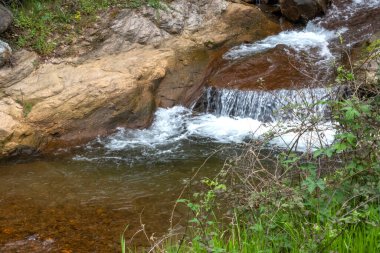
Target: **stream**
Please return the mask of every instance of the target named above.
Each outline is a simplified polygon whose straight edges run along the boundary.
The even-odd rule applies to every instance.
[[[287,132],[275,138],[268,144],[269,148],[287,149],[297,141],[296,150],[302,152],[331,144],[334,139],[334,125],[329,118],[329,108],[322,104],[313,104],[317,101],[331,99],[337,92],[337,87],[322,87],[311,80],[299,79],[300,84],[282,86],[280,77],[291,73],[285,72],[280,73],[266,72],[268,82],[278,82],[280,89],[249,90],[244,85],[223,87],[220,80],[228,82],[229,78],[219,78],[231,66],[236,69],[264,55],[270,56],[281,50],[279,57],[289,57],[298,61],[307,54],[308,64],[298,64],[299,70],[315,73],[319,80],[331,81],[332,62],[339,60],[340,39],[348,48],[370,38],[372,34],[380,31],[380,0],[343,0],[334,2],[327,14],[310,22],[302,29],[282,32],[259,41],[233,47],[222,56],[223,65],[218,66],[209,79],[213,81],[189,109],[179,105],[171,108],[158,108],[151,126],[147,129],[135,130],[120,128],[112,135],[94,140],[83,146],[59,150],[55,154],[0,162],[0,252],[114,252],[119,250],[119,237],[127,225],[126,238],[131,238],[141,225],[145,223],[147,233],[161,235],[167,231],[174,203],[180,192],[197,170],[201,168],[194,182],[195,188],[201,178],[215,176],[227,158],[240,153],[251,140],[259,139],[280,127],[284,131],[300,124],[306,119],[298,117],[306,112],[294,108],[291,113],[282,112],[281,108],[295,103],[313,105],[306,115],[322,118],[321,124],[303,134],[300,139],[296,133]],[[179,206],[173,214],[179,230],[187,219],[187,209]],[[147,245],[146,239],[141,232],[134,237],[133,243],[136,247]],[[244,74],[238,81],[248,77]]]

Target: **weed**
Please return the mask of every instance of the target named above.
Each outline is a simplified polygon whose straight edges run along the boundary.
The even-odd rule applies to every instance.
[[[25,99],[17,99],[16,102],[22,106],[23,110],[23,116],[26,118],[31,111],[33,107],[33,104],[29,102],[25,101],[23,100]]]

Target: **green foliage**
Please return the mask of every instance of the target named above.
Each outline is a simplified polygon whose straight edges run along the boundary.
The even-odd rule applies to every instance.
[[[380,39],[378,39],[376,40],[371,43],[366,47],[366,51],[367,53],[371,53],[373,52],[378,53],[378,50],[380,50]]]
[[[355,80],[354,74],[350,71],[346,70],[343,66],[339,66],[337,69],[337,75],[336,82],[340,84],[350,82]]]
[[[155,8],[162,8],[163,4],[158,0],[80,0],[76,1],[70,0],[54,0],[50,1],[34,0],[29,0],[22,3],[13,3],[11,7],[14,14],[15,22],[15,29],[13,29],[16,36],[16,45],[21,48],[25,47],[29,47],[42,55],[51,55],[58,46],[72,43],[76,38],[83,34],[84,30],[98,19],[98,14],[102,11],[104,11],[111,7],[130,8],[137,8],[146,5]]]

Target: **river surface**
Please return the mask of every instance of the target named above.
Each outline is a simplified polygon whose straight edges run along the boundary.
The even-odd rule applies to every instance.
[[[163,234],[169,226],[169,220],[174,203],[182,189],[195,172],[204,162],[208,155],[212,155],[213,151],[221,149],[225,145],[185,141],[174,145],[167,145],[161,154],[152,154],[151,147],[113,150],[93,147],[79,148],[71,153],[58,154],[52,157],[42,157],[25,161],[0,164],[0,246],[0,252],[42,252],[60,249],[75,252],[114,252],[119,249],[119,236],[128,224],[126,237],[130,238],[140,227],[140,214],[149,234]],[[211,156],[200,172],[198,180],[202,177],[213,177],[223,161],[220,151],[217,155]],[[148,245],[140,233],[133,241],[133,246]],[[175,213],[176,222],[181,222],[180,217],[186,217],[186,210],[177,209]],[[171,153],[170,148],[177,149],[177,154]]]
[[[310,22],[302,29],[286,31],[263,40],[234,47],[221,56],[210,69],[208,86],[190,108],[179,106],[157,109],[152,127],[142,130],[118,129],[114,135],[94,140],[86,145],[66,150],[58,150],[55,154],[11,161],[1,161],[0,169],[0,252],[116,252],[119,248],[119,236],[127,225],[126,236],[128,240],[144,223],[148,234],[161,235],[167,231],[175,200],[193,175],[200,169],[193,182],[193,191],[199,189],[202,177],[214,177],[222,167],[226,159],[239,153],[252,140],[261,139],[267,134],[279,129],[283,132],[268,143],[268,148],[286,149],[291,146],[301,152],[312,150],[332,143],[334,139],[334,123],[329,120],[327,106],[313,103],[319,100],[331,99],[337,88],[322,87],[313,80],[331,80],[330,72],[334,62],[340,60],[337,48],[341,46],[350,47],[379,31],[380,0],[335,1],[326,16]],[[307,129],[300,138],[298,134],[287,130],[307,122],[307,116],[321,118],[321,124]],[[179,231],[187,218],[187,209],[180,207],[174,211],[174,221]],[[147,246],[147,239],[141,233],[134,237],[133,246]],[[288,106],[293,103],[308,105],[306,110],[294,109],[290,111],[281,111],[281,107]],[[298,64],[293,76],[289,69],[283,69],[284,59]],[[263,75],[268,85],[265,89],[252,89],[252,84],[256,85]],[[305,74],[299,75],[300,70],[314,77],[305,79]],[[263,59],[267,62],[261,65]]]

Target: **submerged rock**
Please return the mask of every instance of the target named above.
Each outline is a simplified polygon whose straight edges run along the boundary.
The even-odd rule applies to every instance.
[[[11,12],[3,5],[0,2],[0,33],[2,33],[8,29],[13,20],[13,16]]]

